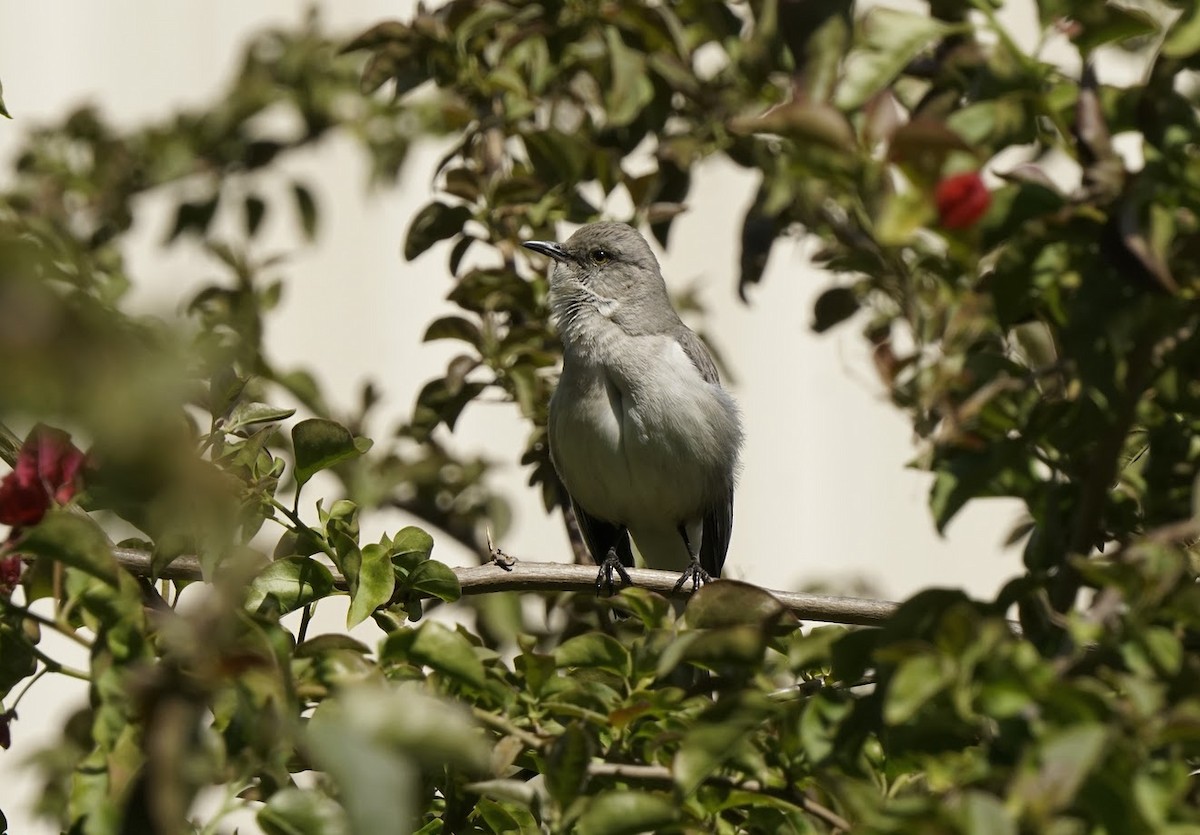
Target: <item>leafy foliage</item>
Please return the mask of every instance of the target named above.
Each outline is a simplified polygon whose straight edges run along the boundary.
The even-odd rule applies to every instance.
[[[1068,35],[1084,65],[1077,75],[1022,51],[986,4],[931,3],[928,16],[877,7],[856,17],[846,1],[623,4],[455,0],[406,22],[384,21],[340,48],[311,21],[302,31],[266,33],[249,46],[238,80],[213,106],[125,134],[88,108],[32,135],[0,214],[0,414],[6,422],[73,426],[87,457],[54,433],[67,466],[41,470],[37,441],[0,431],[0,453],[15,469],[0,489],[0,513],[13,527],[0,552],[0,742],[10,743],[19,702],[45,672],[86,678],[91,696],[40,760],[46,783],[41,806],[70,832],[214,832],[222,821],[188,822],[198,791],[223,786],[223,812],[252,807],[264,832],[761,832],[1195,832],[1200,826],[1194,771],[1200,754],[1200,593],[1193,558],[1198,409],[1195,286],[1200,185],[1195,149],[1200,16],[1194,8],[1040,1],[1040,26]],[[935,474],[929,508],[940,528],[971,500],[1005,494],[1025,502],[1025,571],[989,602],[934,588],[914,596],[879,629],[803,628],[768,592],[728,580],[701,589],[683,612],[642,588],[608,599],[498,594],[467,604],[459,576],[434,558],[435,539],[447,535],[490,557],[484,522],[500,529],[505,505],[484,487],[485,465],[453,457],[445,435],[485,390],[517,403],[531,428],[523,460],[550,507],[559,501],[542,426],[558,346],[547,326],[545,277],[518,260],[519,241],[598,216],[619,201],[666,246],[699,162],[718,155],[759,173],[760,189],[742,224],[741,293],[761,282],[774,240],[793,233],[815,236],[834,283],[816,302],[813,327],[862,326],[882,382],[926,444],[918,464]],[[433,132],[456,137],[402,246],[410,260],[447,240],[456,314],[430,323],[424,338],[459,341],[464,351],[418,393],[412,416],[385,444],[362,435],[373,388],[355,414],[331,410],[308,371],[281,369],[262,352],[263,322],[284,291],[281,262],[258,255],[256,238],[273,207],[258,185],[286,155],[335,131],[359,139],[378,185],[393,181],[413,139]],[[197,238],[228,275],[192,297],[180,322],[131,316],[121,306],[130,282],[120,243],[135,222],[134,201],[152,191],[178,196],[169,240]],[[347,594],[348,624],[378,627],[374,647],[346,635],[307,636],[314,606]],[[1102,48],[1136,52],[1150,67],[1144,84],[1124,90],[1102,84]],[[118,563],[105,523],[114,517],[135,528],[154,577],[137,577]],[[364,543],[359,519],[383,506],[401,506],[425,522]],[[290,216],[308,238],[319,234],[321,205],[305,183],[292,182]],[[68,669],[40,646],[44,628],[88,646],[88,669]],[[194,554],[203,582],[197,605],[176,608],[188,582],[174,567]],[[471,627],[423,617],[445,603],[476,614]],[[1141,137],[1140,167],[1113,150],[1116,135]],[[319,471],[335,477],[336,495],[300,498]],[[237,239],[217,237],[215,219],[231,212],[242,221]],[[268,132],[267,109],[294,114],[291,133]]]

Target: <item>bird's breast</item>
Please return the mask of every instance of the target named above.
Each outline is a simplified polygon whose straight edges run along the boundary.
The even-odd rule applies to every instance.
[[[736,463],[739,434],[736,410],[727,392],[705,381],[675,339],[664,336],[625,337],[617,350],[608,351],[605,363],[568,354],[550,409],[550,442],[556,469],[573,498],[593,516],[630,527],[673,527],[702,515],[724,488]]]

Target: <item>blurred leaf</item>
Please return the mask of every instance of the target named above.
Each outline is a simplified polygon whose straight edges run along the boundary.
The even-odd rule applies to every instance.
[[[295,409],[273,407],[267,404],[248,401],[239,401],[230,413],[223,425],[224,432],[235,433],[241,430],[287,419],[296,413]]]
[[[587,768],[592,758],[595,746],[581,723],[575,722],[568,725],[553,743],[547,756],[546,786],[551,795],[560,806],[566,808],[582,793],[587,776]]]
[[[405,629],[394,632],[386,639],[382,653],[408,657],[409,662],[431,667],[449,678],[478,687],[485,686],[485,671],[471,644],[461,635],[434,621],[428,621],[416,630]]]
[[[611,790],[590,798],[585,809],[576,824],[576,831],[581,835],[636,835],[644,832],[660,830],[675,822],[679,816],[679,807],[668,796],[632,790]]]
[[[814,305],[814,317],[812,328],[814,332],[823,333],[851,317],[858,312],[860,306],[858,298],[853,288],[847,287],[834,287],[825,291],[819,296]]]
[[[257,812],[256,821],[267,835],[349,835],[350,830],[343,810],[335,801],[321,794],[296,788],[286,788],[273,794],[264,807]]]
[[[0,116],[11,119],[11,115],[7,109],[4,102],[3,97],[3,87],[0,83]]]
[[[860,22],[862,30],[861,45],[852,50],[845,62],[844,76],[836,89],[835,102],[839,109],[849,111],[859,109],[873,96],[892,82],[911,60],[938,40],[957,29],[926,15],[875,6],[867,12]]]
[[[404,256],[406,261],[412,261],[436,243],[461,233],[466,222],[471,219],[471,212],[468,207],[461,205],[450,206],[435,200],[420,210],[413,220],[409,228],[404,245]]]
[[[911,720],[926,703],[949,684],[947,673],[940,659],[936,655],[922,654],[903,660],[888,684],[884,709],[884,720],[891,725],[901,725]]]
[[[293,195],[304,235],[310,241],[316,238],[318,220],[318,211],[316,202],[310,189],[302,183],[294,182],[292,186]]]
[[[58,509],[50,509],[36,526],[25,531],[20,540],[20,550],[31,555],[40,556],[83,571],[111,585],[116,585],[119,570],[106,535],[90,517]]]

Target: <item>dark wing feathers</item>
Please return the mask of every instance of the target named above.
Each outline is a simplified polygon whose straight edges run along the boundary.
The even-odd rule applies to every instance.
[[[731,478],[727,485],[727,492],[704,516],[700,558],[701,566],[713,577],[719,577],[728,551],[732,530],[733,504],[733,482]],[[710,352],[700,338],[690,329],[684,328],[677,337],[678,342],[706,382],[719,386],[719,374]]]
[[[710,352],[699,336],[684,326],[675,338],[705,381],[711,384],[720,385],[719,374]]]

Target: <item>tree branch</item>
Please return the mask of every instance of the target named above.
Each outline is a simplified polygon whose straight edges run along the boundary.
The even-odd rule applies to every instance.
[[[704,781],[710,784],[722,785],[734,789],[773,796],[798,806],[836,829],[849,832],[852,824],[832,810],[802,794],[771,789],[754,780],[739,781],[720,776],[710,776]],[[645,782],[675,784],[671,769],[660,765],[650,765],[598,762],[588,765],[588,774],[595,777],[609,777],[632,782]]]
[[[514,561],[507,569],[494,564],[453,569],[465,595],[483,594],[506,591],[595,593],[596,568],[592,566]],[[799,618],[821,622],[871,626],[881,624],[896,610],[897,604],[890,601],[766,590]],[[677,573],[643,569],[629,569],[630,577],[637,586],[671,597],[687,598],[690,591],[673,592]],[[150,576],[151,556],[147,551],[127,548],[114,548],[113,553],[119,564],[134,574]],[[194,581],[202,579],[199,561],[193,556],[180,556],[159,574],[159,578]],[[335,585],[342,590],[347,588],[346,579],[334,571]]]

